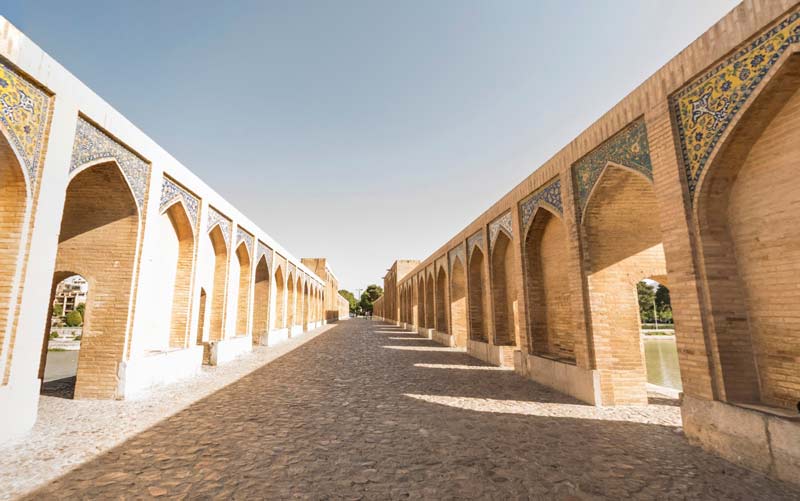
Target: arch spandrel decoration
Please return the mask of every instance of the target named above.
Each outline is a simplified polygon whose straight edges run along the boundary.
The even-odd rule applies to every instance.
[[[471,256],[473,250],[477,245],[485,254],[484,243],[483,230],[479,230],[467,239],[467,243],[468,255]]]
[[[591,191],[607,164],[611,162],[623,165],[641,173],[652,180],[652,165],[650,157],[646,126],[643,118],[639,118],[614,135],[597,148],[573,164],[573,170],[576,188],[576,196],[579,208],[578,214],[582,214]]]
[[[70,167],[70,173],[89,163],[101,160],[112,159],[116,160],[134,195],[139,209],[143,209],[150,173],[150,165],[130,150],[119,143],[79,115],[77,122],[77,126]]]
[[[248,251],[251,256],[253,255],[253,249],[254,237],[240,227],[237,226],[237,232],[236,243],[237,247],[241,242],[244,242]]]
[[[561,188],[560,177],[543,186],[520,202],[520,207],[521,225],[523,229],[526,229],[531,220],[536,209],[541,205],[545,204],[559,213],[563,215],[563,206],[561,194]]]
[[[273,251],[267,245],[260,241],[258,241],[257,251],[256,258],[256,263],[258,263],[262,256],[266,256],[267,267],[270,271],[272,267]]]
[[[489,235],[490,247],[493,247],[496,239],[500,232],[501,231],[506,232],[509,238],[513,238],[512,217],[511,212],[508,211],[496,219],[489,224]]]
[[[461,260],[462,266],[466,266],[465,251],[463,243],[458,245],[458,246],[448,252],[450,272],[451,271],[457,258]]]
[[[292,275],[292,277],[296,277],[296,267],[294,264],[290,263],[287,264],[288,273]]]
[[[226,217],[212,207],[209,207],[207,226],[209,232],[217,225],[219,225],[221,231],[225,242],[227,246],[230,246],[231,228],[231,221]]]
[[[49,95],[31,83],[0,61],[0,121],[18,155],[22,159],[31,186],[36,183],[42,161],[46,131],[50,115],[51,99]]]
[[[682,155],[691,201],[702,173],[723,134],[769,71],[787,49],[800,43],[800,12],[796,11],[786,17],[771,29],[767,31],[704,74],[675,93],[669,100],[676,120]]]
[[[159,210],[162,212],[178,199],[183,202],[193,226],[196,229],[199,223],[199,199],[166,176],[163,178]]]
[[[445,256],[441,257],[435,261],[434,269],[437,274],[438,274],[439,270],[443,268],[444,268],[447,273],[448,269],[447,262],[447,258],[448,257]]]

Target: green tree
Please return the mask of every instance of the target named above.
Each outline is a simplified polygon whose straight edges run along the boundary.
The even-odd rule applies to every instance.
[[[79,312],[82,318],[86,317],[85,316],[85,303],[80,303],[76,306],[75,310]]]
[[[55,304],[54,303],[52,316],[55,317],[61,317],[63,314],[63,305],[61,304]]]
[[[362,294],[359,303],[359,305],[364,312],[372,312],[374,302],[378,300],[383,294],[383,289],[379,286],[375,284],[369,284],[365,290]]]
[[[670,294],[669,289],[663,285],[659,285],[659,286],[655,293],[655,299],[659,321],[659,322],[672,323],[673,319],[672,312]]]
[[[75,310],[67,314],[66,318],[66,322],[67,326],[71,327],[75,327],[80,326],[83,322],[83,318],[79,311]]]
[[[654,322],[654,313],[653,311],[655,295],[655,288],[651,285],[643,281],[637,282],[637,291],[640,315],[640,319],[642,323],[650,323]]]
[[[353,293],[347,290],[343,289],[338,291],[340,295],[348,301],[349,305],[349,309],[351,313],[355,313],[358,305],[358,301]]]

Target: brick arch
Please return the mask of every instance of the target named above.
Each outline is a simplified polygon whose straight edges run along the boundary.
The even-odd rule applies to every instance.
[[[12,146],[4,128],[0,127],[0,232],[3,236],[4,243],[0,248],[0,274],[8,279],[2,281],[0,288],[0,368],[5,361],[10,365],[10,360],[13,349],[13,327],[17,295],[22,278],[23,267],[17,264],[22,262],[21,255],[24,251],[24,244],[31,204],[30,185],[24,163]],[[8,376],[10,367],[5,372],[3,380]]]
[[[140,228],[139,211],[135,197],[116,162],[104,162],[82,169],[72,177],[67,187],[56,258],[55,270],[50,299],[52,304],[56,284],[68,276],[78,274],[85,278],[89,284],[90,293],[86,303],[84,325],[74,394],[74,398],[113,398],[118,396],[118,368],[125,356],[133,297],[132,297]],[[42,363],[40,374],[45,370]]]
[[[488,309],[485,304],[486,300],[485,287],[486,282],[487,282],[484,269],[484,255],[482,250],[479,246],[475,246],[470,254],[467,279],[468,279],[469,307],[468,315],[469,319],[469,337],[473,340],[483,342],[488,342],[488,328],[486,315]]]
[[[275,267],[274,280],[276,292],[275,297],[275,318],[274,327],[277,329],[281,329],[285,327],[286,315],[285,309],[286,303],[286,284],[284,278],[282,266],[279,265]]]
[[[540,206],[533,214],[525,236],[523,247],[524,280],[528,307],[528,348],[530,353],[572,363],[576,362],[575,347],[575,334],[578,328],[576,324],[570,284],[570,276],[567,263],[563,258],[568,248],[567,228],[558,213],[545,206]]]
[[[797,208],[800,203],[800,180],[797,175],[797,160],[800,156],[797,129],[800,124],[800,54],[789,55],[769,78],[749,106],[731,125],[728,134],[700,177],[696,190],[695,229],[698,238],[700,269],[706,297],[710,307],[709,328],[712,332],[712,352],[718,378],[716,389],[721,399],[737,402],[753,402],[794,410],[800,397],[800,320],[775,309],[776,305],[797,303],[800,298],[796,285],[800,275],[796,267],[800,259],[800,232],[797,225]]]
[[[659,219],[659,211],[652,183],[646,176],[632,169],[609,162],[597,181],[587,201],[581,226],[586,249],[586,274],[596,366],[599,371],[602,402],[607,405],[647,404],[646,375],[640,340],[640,318],[635,285],[645,277],[667,275]]]
[[[515,324],[515,316],[516,292],[513,281],[513,252],[510,235],[502,227],[491,245],[491,279],[494,328],[494,340],[496,345],[511,346],[516,345]]]
[[[293,327],[295,320],[296,296],[296,288],[293,274],[290,270],[287,280],[287,304],[286,323],[286,327],[290,329]]]
[[[440,265],[436,274],[436,289],[435,293],[436,305],[436,330],[446,334],[450,334],[447,311],[449,308],[449,302],[448,279],[446,270],[444,266]]]
[[[425,282],[424,275],[420,274],[417,278],[417,325],[422,328],[426,328],[426,317],[427,319],[425,304]]]
[[[301,273],[298,272],[296,282],[295,288],[294,323],[293,325],[302,326],[303,318],[303,299],[302,290],[303,282]]]
[[[269,308],[270,286],[270,272],[266,257],[267,256],[262,254],[255,267],[254,290],[252,317],[252,335],[254,344],[267,344],[267,339],[269,328]]]
[[[235,329],[235,336],[246,336],[248,333],[249,309],[251,277],[251,257],[248,247],[243,240],[237,247],[235,253],[238,266],[238,278],[237,303]]]
[[[433,275],[430,273],[426,273],[425,284],[425,323],[427,328],[435,328],[434,283]]]
[[[218,341],[223,339],[223,329],[225,317],[226,289],[227,285],[228,265],[228,247],[220,225],[216,224],[209,230],[208,235],[211,245],[214,265],[212,282],[211,301],[211,307],[209,313],[209,332],[206,339],[210,341]]]
[[[461,347],[465,347],[467,339],[467,299],[466,276],[465,269],[460,257],[456,257],[453,262],[452,268],[450,274],[450,293],[451,333],[455,338],[455,345]]]
[[[309,327],[311,305],[310,304],[310,299],[308,283],[306,282],[303,286],[303,309],[302,322],[303,330],[307,331]]]
[[[191,308],[191,293],[196,242],[194,225],[182,200],[176,199],[173,203],[161,210],[161,218],[165,219],[177,239],[177,252],[173,263],[171,263],[175,270],[172,289],[170,315],[168,320],[169,330],[169,348],[182,348],[188,346]]]

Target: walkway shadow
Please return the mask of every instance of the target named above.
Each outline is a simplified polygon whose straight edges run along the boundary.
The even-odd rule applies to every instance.
[[[54,397],[68,399],[74,399],[74,393],[77,377],[75,376],[49,381],[42,384],[41,393],[42,396]]]

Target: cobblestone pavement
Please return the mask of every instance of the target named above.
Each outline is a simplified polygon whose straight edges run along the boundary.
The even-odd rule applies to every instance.
[[[59,477],[76,466],[88,461],[195,402],[207,396],[310,340],[333,326],[329,325],[289,340],[275,347],[256,347],[252,353],[242,356],[234,362],[218,367],[203,366],[201,374],[196,377],[167,386],[156,388],[136,398],[123,401],[99,400],[67,400],[55,397],[72,393],[72,387],[66,380],[54,381],[46,386],[51,394],[40,398],[37,423],[28,435],[0,447],[0,500],[11,499]]]
[[[689,445],[678,427],[678,408],[668,399],[643,408],[596,409],[521,378],[510,371],[489,367],[462,353],[378,322],[351,320],[336,327],[73,470],[29,498],[131,498],[171,496],[186,498],[311,498],[315,499],[478,498],[501,499],[551,498],[572,499],[610,498],[795,499],[800,492],[735,466]]]

